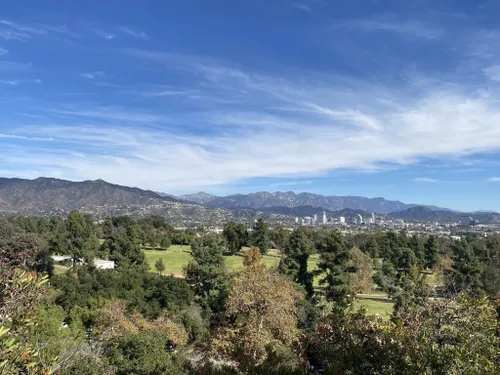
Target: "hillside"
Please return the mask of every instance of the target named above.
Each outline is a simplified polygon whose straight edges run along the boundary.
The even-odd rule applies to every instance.
[[[203,192],[200,192],[192,194],[187,194],[177,197],[181,200],[199,204],[206,204],[211,201],[219,197],[217,197],[217,196]]]
[[[257,217],[262,216],[269,220],[281,219],[287,220],[283,215],[268,213],[263,214],[254,210],[229,210],[186,203],[168,195],[162,195],[151,191],[111,184],[101,180],[93,181],[74,182],[50,178],[40,178],[33,180],[0,178],[0,214],[6,215],[11,214],[38,215],[48,216],[55,215],[66,216],[71,210],[79,210],[91,214],[97,220],[102,219],[108,216],[129,215],[135,217],[151,215],[160,215],[166,218],[170,223],[181,226],[213,226],[220,225],[229,220],[245,222],[253,222]]]
[[[259,210],[266,210],[273,207],[286,207],[290,208],[305,207],[313,207],[329,211],[340,211],[347,208],[382,214],[387,214],[393,212],[402,211],[417,205],[412,204],[408,204],[398,201],[393,201],[382,198],[371,198],[355,196],[325,196],[317,194],[307,193],[298,193],[290,192],[261,192],[246,194],[238,194],[220,197],[201,192],[196,194],[181,196],[179,199],[198,203],[210,206],[228,209],[241,208],[249,208]],[[428,206],[432,209],[440,209],[433,206]]]
[[[500,223],[500,214],[493,212],[486,212],[466,213],[445,211],[443,210],[435,211],[423,206],[417,206],[409,209],[389,214],[388,217],[395,219],[402,219],[406,221],[431,222],[438,222],[443,223],[447,222],[452,223],[457,223],[461,221],[462,217],[471,217],[480,224],[496,224]]]
[[[0,211],[10,213],[19,213],[34,214],[55,211],[67,212],[85,207],[94,206],[146,205],[158,204],[166,202],[179,202],[173,197],[163,197],[155,192],[111,184],[101,180],[93,181],[74,182],[50,178],[40,178],[32,180],[1,178],[0,183]]]

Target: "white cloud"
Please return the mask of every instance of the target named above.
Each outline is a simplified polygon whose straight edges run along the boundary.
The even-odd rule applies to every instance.
[[[486,180],[489,182],[500,182],[500,177],[493,177]]]
[[[6,134],[0,133],[0,138],[7,139],[17,139],[21,140],[40,141],[52,141],[55,139],[53,138],[33,137],[22,136],[13,134]]]
[[[9,51],[7,49],[0,47],[0,57],[2,57],[8,54]]]
[[[379,32],[377,31],[390,32],[430,40],[436,40],[441,38],[445,31],[439,27],[413,20],[403,20],[395,19],[392,17],[385,17],[379,19],[375,18],[371,19],[366,19],[343,21],[335,22],[332,27],[335,29],[341,28],[365,31],[368,32]]]
[[[100,29],[94,28],[93,31],[96,35],[102,38],[107,40],[111,40],[115,39],[116,35],[107,31]]]
[[[81,73],[81,75],[82,77],[87,79],[92,80],[96,78],[101,78],[105,76],[104,72],[102,71],[97,71],[95,72]]]
[[[20,80],[0,80],[0,84],[4,84],[8,85],[15,86],[19,85],[21,82]]]
[[[78,35],[69,30],[65,25],[57,25],[35,24],[32,26],[27,26],[8,20],[0,20],[0,39],[22,41],[26,41],[35,37],[62,36],[77,37]]]
[[[133,37],[139,39],[149,39],[149,37],[145,32],[138,30],[133,29],[129,27],[123,26],[122,26],[118,28],[119,31],[125,34]]]
[[[35,83],[40,84],[43,82],[39,79],[13,79],[9,80],[0,80],[0,84],[3,84],[13,86],[17,86],[21,84],[28,83]]]
[[[292,6],[296,9],[303,11],[312,15],[316,15],[315,14],[311,8],[311,7],[308,6],[304,4],[300,3],[293,3]]]
[[[422,178],[415,178],[411,181],[417,182],[434,183],[438,182],[438,180],[436,179],[424,177],[420,177]]]
[[[490,66],[483,69],[484,74],[490,79],[494,81],[500,82],[500,65],[492,65],[494,66]]]

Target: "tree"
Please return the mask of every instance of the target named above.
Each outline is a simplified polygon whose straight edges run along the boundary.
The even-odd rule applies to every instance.
[[[32,344],[32,329],[36,322],[36,311],[46,283],[49,279],[37,275],[36,272],[28,273],[15,269],[0,267],[0,374],[41,374],[50,373],[51,368],[57,359],[56,357],[46,358],[47,367],[39,359],[39,351]]]
[[[434,236],[430,236],[426,242],[424,246],[425,255],[424,257],[425,263],[425,267],[429,269],[432,269],[437,265],[439,253],[439,249],[437,244],[436,239]]]
[[[162,258],[159,258],[155,263],[155,267],[156,271],[160,274],[160,276],[163,274],[161,273],[165,271],[165,265]]]
[[[302,298],[289,279],[275,272],[267,270],[265,265],[261,263],[261,255],[259,249],[253,247],[245,253],[244,268],[235,280],[235,284],[228,299],[224,313],[225,319],[224,324],[215,333],[210,345],[211,354],[220,358],[237,360],[241,370],[246,371],[251,369],[254,373],[258,373],[257,368],[271,358],[278,358],[291,350],[295,354],[295,359],[300,360],[299,352],[301,332],[298,328],[297,315],[297,304]]]
[[[319,283],[325,286],[325,291],[327,300],[335,302],[336,306],[342,309],[347,307],[351,302],[353,297],[353,293],[349,274],[357,271],[351,262],[351,253],[345,242],[343,235],[339,232],[335,231],[328,234],[319,250],[320,252],[320,260],[318,264],[318,268],[323,276]]]
[[[184,360],[180,355],[167,353],[165,349],[169,340],[168,336],[162,333],[150,331],[128,334],[114,338],[107,348],[110,365],[116,368],[114,374],[119,375],[139,374],[160,375],[180,374],[184,373],[183,368]]]
[[[270,237],[272,242],[276,248],[282,251],[286,248],[290,235],[289,231],[284,228],[283,226],[279,225],[272,231],[271,230]]]
[[[453,262],[452,269],[445,273],[446,285],[449,292],[467,292],[475,296],[483,295],[483,285],[481,281],[481,271],[480,264],[471,247],[466,240],[461,240],[459,241],[454,241],[452,246],[453,250]]]
[[[241,247],[246,243],[247,237],[247,233],[246,229],[243,224],[237,224],[233,222],[229,222],[224,226],[223,235],[227,242],[229,250],[233,255],[240,251]]]
[[[110,259],[116,261],[118,265],[131,265],[142,266],[145,262],[145,257],[143,252],[141,249],[140,228],[135,224],[129,227],[120,227],[115,232],[112,239],[106,240],[105,244],[109,249],[110,255]]]
[[[367,244],[366,245],[366,252],[374,259],[378,257],[379,257],[379,247],[375,237],[371,237],[371,238]]]
[[[292,280],[302,285],[305,289],[309,298],[313,296],[313,277],[312,273],[308,271],[308,260],[312,251],[312,243],[302,229],[295,229],[290,236],[290,238],[284,250],[284,257],[280,260],[279,269],[283,274],[290,276]]]
[[[424,243],[422,236],[417,235],[413,235],[408,242],[408,247],[412,249],[419,267],[427,267],[426,250],[426,243]],[[433,265],[427,268],[433,268],[434,265],[437,260],[437,253],[436,258],[431,262]]]
[[[97,249],[99,244],[95,232],[95,228],[92,219],[90,215],[83,214],[77,211],[73,211],[69,215],[66,222],[68,251],[74,263],[78,262],[80,259],[84,259],[88,260],[92,259],[94,254]]]
[[[166,236],[162,236],[160,239],[160,247],[167,250],[171,245],[171,243],[170,239]]]
[[[358,247],[352,248],[351,261],[356,270],[356,273],[350,273],[350,277],[351,281],[352,289],[354,293],[365,293],[371,291],[373,286],[372,277],[373,265],[373,261],[371,257],[366,253],[362,252]]]
[[[253,235],[252,233],[253,241],[253,245],[259,248],[262,254],[266,254],[269,248],[270,243],[269,234],[269,229],[267,223],[260,217],[255,224],[253,228]]]
[[[223,255],[225,248],[221,237],[213,235],[209,235],[194,242],[192,246],[192,257],[185,270],[186,281],[192,286],[202,305],[208,314],[222,310],[228,295],[230,286],[230,279],[228,276]]]
[[[494,307],[485,299],[472,299],[465,294],[458,297],[424,301],[419,309],[404,312],[398,322],[378,320],[373,317],[367,317],[361,313],[333,314],[322,319],[317,326],[310,350],[313,361],[323,364],[327,374],[380,375],[462,374],[473,375],[491,375],[498,374],[498,359],[500,354],[497,334],[498,324],[496,320]]]

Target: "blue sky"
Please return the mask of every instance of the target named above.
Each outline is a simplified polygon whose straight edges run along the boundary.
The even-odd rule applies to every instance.
[[[284,0],[84,1],[0,1],[0,176],[31,178],[43,176],[76,180],[97,179],[177,194],[202,190],[218,194],[258,191],[309,191],[323,194],[377,196],[414,203],[424,203],[464,210],[500,209],[500,25],[500,1],[488,1]]]

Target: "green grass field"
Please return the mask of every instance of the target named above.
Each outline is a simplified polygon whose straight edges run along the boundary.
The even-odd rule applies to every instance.
[[[369,294],[357,295],[354,304],[354,308],[357,309],[362,306],[367,310],[367,314],[372,315],[379,315],[384,318],[388,318],[392,314],[394,303],[388,298],[386,294],[382,293],[375,293]]]
[[[171,274],[175,276],[183,276],[183,268],[188,264],[191,257],[190,246],[185,246],[173,245],[167,250],[143,250],[145,254],[147,262],[150,268],[150,271],[155,272],[155,263],[158,259],[162,258],[165,265],[165,270],[164,274]],[[229,270],[234,271],[243,268],[243,257],[241,253],[235,255],[225,256],[225,262]],[[263,263],[270,267],[274,267],[278,265],[280,260],[280,255],[278,251],[274,250],[270,250],[262,259]]]

